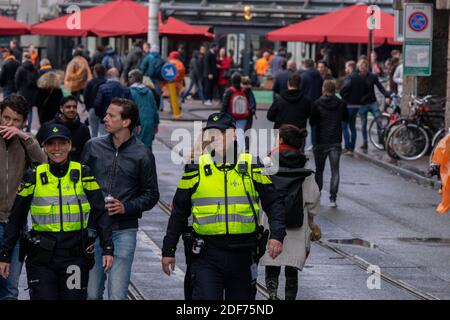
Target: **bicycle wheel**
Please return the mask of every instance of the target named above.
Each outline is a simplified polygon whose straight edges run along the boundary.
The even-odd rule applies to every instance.
[[[429,163],[431,166],[432,162],[432,158],[435,150],[440,140],[445,137],[446,133],[446,130],[444,129],[440,129],[433,137],[431,144],[432,148],[429,159]]]
[[[389,131],[388,132],[388,136],[385,138],[384,145],[385,150],[389,157],[396,160],[400,159],[398,155],[395,152],[392,142],[392,134],[395,130],[393,129],[398,127],[396,125],[395,127],[391,127]]]
[[[369,135],[369,139],[376,149],[380,150],[384,150],[384,145],[383,140],[384,132],[386,128],[388,125],[390,118],[388,115],[383,114],[378,117],[373,119],[370,124],[368,133]]]
[[[416,160],[422,157],[428,150],[430,146],[430,140],[428,135],[424,128],[412,123],[408,123],[408,124],[400,126],[391,132],[391,144],[393,150],[397,156],[404,160]]]
[[[446,129],[444,128],[436,132],[433,137],[431,142],[431,146],[434,148],[443,137],[445,137],[446,133]]]
[[[398,119],[388,124],[383,133],[383,142],[385,150],[387,150],[387,141],[390,134],[392,130],[401,124],[406,119],[402,118],[398,118]]]

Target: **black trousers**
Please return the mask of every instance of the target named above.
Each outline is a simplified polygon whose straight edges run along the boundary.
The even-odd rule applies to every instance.
[[[217,84],[217,78],[209,79],[206,76],[205,81],[205,87],[204,94],[205,100],[211,100],[211,102],[214,98],[215,88],[216,90]]]
[[[252,267],[252,255],[251,251],[244,251],[228,250],[208,247],[203,249],[201,253],[193,259],[191,267],[192,295],[193,300],[232,300],[255,300],[256,275],[252,276],[251,265]]]
[[[35,254],[27,257],[25,261],[29,291],[30,295],[30,300],[86,300],[87,296],[87,288],[89,272],[85,257],[63,257],[55,255],[48,261],[44,261]]]

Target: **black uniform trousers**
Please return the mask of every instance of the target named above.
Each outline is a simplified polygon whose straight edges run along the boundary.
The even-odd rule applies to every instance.
[[[233,300],[255,300],[256,274],[252,275],[251,267],[252,265],[252,252],[249,250],[230,250],[211,247],[205,247],[199,255],[194,255],[191,266],[192,296],[193,300]]]
[[[29,255],[25,261],[27,275],[28,285],[30,292],[30,300],[86,300],[87,296],[87,289],[89,270],[86,257],[80,256],[65,256],[53,255],[49,261],[44,261],[36,252]]]

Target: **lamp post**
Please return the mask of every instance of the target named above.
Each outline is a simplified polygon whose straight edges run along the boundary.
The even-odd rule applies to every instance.
[[[159,39],[158,20],[158,16],[159,10],[160,0],[149,0],[148,19],[148,36],[147,41],[152,45],[158,44],[159,46]]]

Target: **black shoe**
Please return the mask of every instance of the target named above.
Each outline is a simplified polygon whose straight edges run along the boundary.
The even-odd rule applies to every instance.
[[[369,144],[365,143],[363,145],[362,144],[360,148],[363,150],[367,150],[368,149],[368,145]]]

